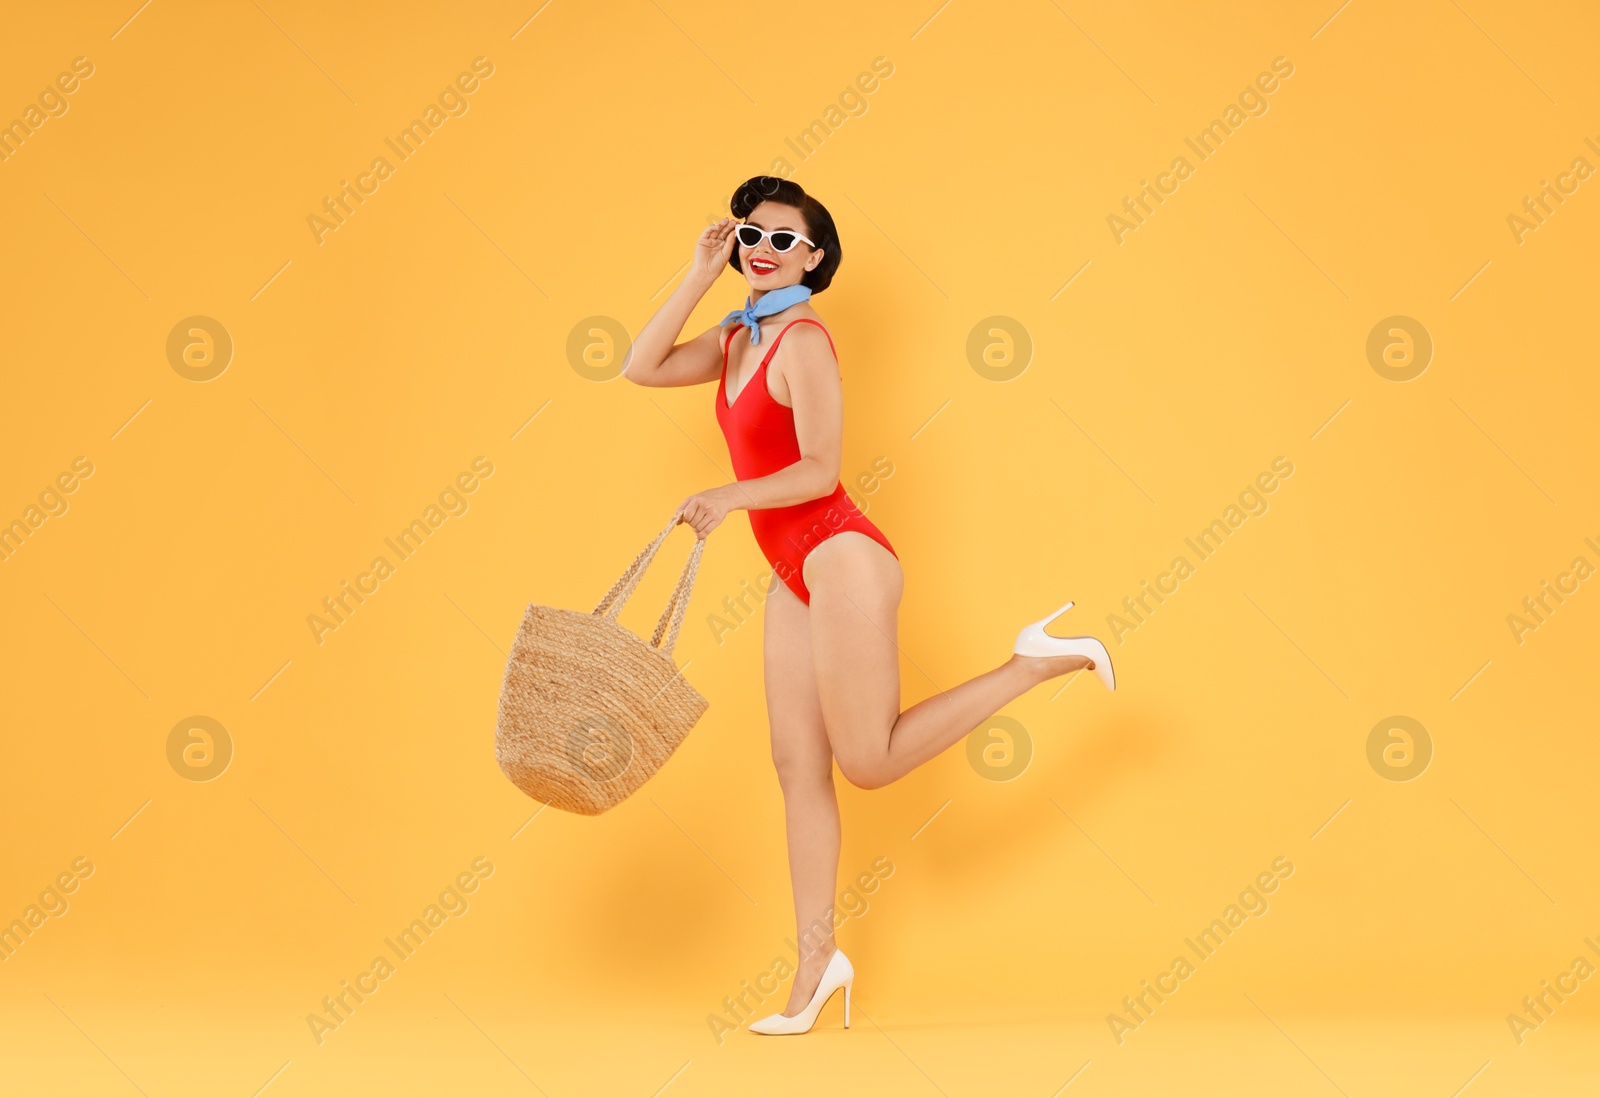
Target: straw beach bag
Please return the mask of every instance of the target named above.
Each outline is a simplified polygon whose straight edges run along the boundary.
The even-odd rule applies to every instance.
[[[621,626],[616,617],[680,517],[674,518],[638,556],[590,614],[529,603],[510,652],[501,689],[495,742],[497,762],[510,780],[527,795],[567,811],[594,816],[622,802],[661,768],[709,706],[708,702],[685,680],[670,655],[688,604],[705,543],[698,537],[650,642]]]

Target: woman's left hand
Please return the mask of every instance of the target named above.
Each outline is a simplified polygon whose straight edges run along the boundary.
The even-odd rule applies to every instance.
[[[720,524],[729,512],[735,509],[738,501],[736,485],[725,485],[692,495],[681,505],[679,521],[692,526],[698,539],[703,539]]]

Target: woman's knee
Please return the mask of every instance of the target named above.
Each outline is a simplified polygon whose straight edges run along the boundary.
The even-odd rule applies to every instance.
[[[835,755],[842,775],[853,785],[866,791],[880,788],[887,783],[884,779],[881,762],[856,758],[852,755]]]
[[[773,744],[772,760],[780,785],[786,793],[802,793],[808,790],[820,789],[832,783],[832,759],[824,755],[819,758],[815,752],[794,750]]]

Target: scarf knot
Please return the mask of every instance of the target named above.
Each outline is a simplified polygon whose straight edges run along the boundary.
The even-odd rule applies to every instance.
[[[799,283],[764,293],[760,301],[754,304],[748,295],[744,308],[732,310],[722,321],[720,325],[725,326],[736,320],[742,322],[750,332],[750,344],[760,344],[760,318],[779,312],[791,306],[808,300],[811,295],[811,289]]]

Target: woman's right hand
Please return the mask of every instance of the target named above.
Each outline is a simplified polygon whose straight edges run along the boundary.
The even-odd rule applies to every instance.
[[[725,217],[720,221],[707,228],[698,239],[688,277],[697,278],[709,283],[715,281],[727,264],[736,242],[734,231],[738,224],[731,218]]]

